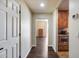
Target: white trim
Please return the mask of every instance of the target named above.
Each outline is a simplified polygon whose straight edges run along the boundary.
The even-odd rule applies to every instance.
[[[32,47],[36,47],[36,45],[32,45]]]
[[[52,47],[52,45],[48,45],[48,47]]]
[[[35,21],[47,21],[48,23],[48,19],[40,19],[42,20],[38,19]]]
[[[24,58],[28,58],[27,57],[29,54],[32,48],[33,47],[31,47],[26,54]]]

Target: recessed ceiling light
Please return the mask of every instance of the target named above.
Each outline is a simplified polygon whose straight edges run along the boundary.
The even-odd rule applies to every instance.
[[[41,3],[40,6],[43,7],[46,5],[43,3]]]

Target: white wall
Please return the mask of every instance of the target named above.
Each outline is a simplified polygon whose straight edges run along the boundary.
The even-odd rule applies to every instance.
[[[58,48],[57,44],[58,42],[57,38],[59,37],[57,37],[58,31],[58,10],[56,9],[53,13],[51,23],[52,26],[51,29],[52,40],[53,44],[52,42],[52,47],[54,48],[55,52],[56,52]]]
[[[38,19],[48,19],[49,33],[48,31],[49,35],[48,37],[49,37],[48,41],[48,45],[51,46],[52,46],[52,42],[51,39],[52,41],[51,36],[51,31],[50,27],[51,29],[50,25],[51,27],[50,23],[51,21],[49,20],[52,20],[52,14],[33,14],[32,25],[33,23],[32,28],[32,45],[35,46],[36,46],[35,33],[35,20]]]
[[[78,47],[79,43],[79,18],[77,19],[73,19],[72,16],[73,15],[77,13],[79,14],[79,0],[69,0],[69,57],[75,58],[79,58],[79,45]]]
[[[26,2],[22,2],[21,5],[21,55],[22,59],[24,57],[26,57],[29,52],[31,48],[31,13],[29,9],[25,3]]]

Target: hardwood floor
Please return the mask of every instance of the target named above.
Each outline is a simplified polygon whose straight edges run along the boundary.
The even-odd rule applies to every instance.
[[[52,47],[48,47],[48,58],[59,58],[58,54],[54,52],[53,48]]]
[[[37,38],[37,46],[36,47],[32,47],[32,48],[28,56],[26,57],[29,58],[58,58],[58,56],[54,51],[52,47],[48,47],[46,38]]]

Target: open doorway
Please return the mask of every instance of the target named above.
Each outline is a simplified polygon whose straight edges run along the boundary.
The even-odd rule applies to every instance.
[[[69,0],[62,0],[62,1],[59,7],[58,12],[58,50],[60,57],[66,57],[66,59],[69,55],[68,56],[69,52],[69,36],[68,25],[69,21],[68,23],[69,11]]]
[[[36,43],[36,47],[40,52],[42,56],[47,57],[48,55],[48,19],[36,19],[36,26],[35,31]]]
[[[37,19],[36,22],[36,36],[35,34],[36,38],[48,38],[48,19]]]

